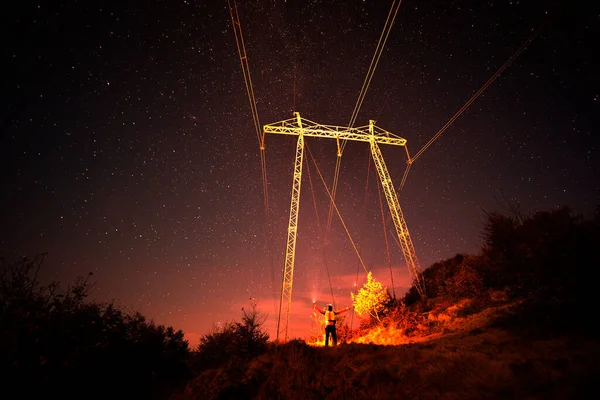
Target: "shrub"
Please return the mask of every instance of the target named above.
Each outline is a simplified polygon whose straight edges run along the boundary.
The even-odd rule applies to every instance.
[[[183,332],[149,322],[139,313],[127,314],[113,305],[90,302],[86,300],[93,286],[87,279],[78,278],[74,285],[63,290],[56,281],[44,287],[37,281],[37,274],[44,260],[42,255],[31,260],[23,259],[11,265],[3,265],[0,275],[0,361],[6,384],[3,390],[10,394],[13,388],[26,398],[41,394],[45,396],[67,398],[102,398],[116,393],[152,399],[167,398],[175,390],[183,386],[189,377],[187,365],[188,345],[183,338]]]
[[[354,309],[359,316],[367,316],[380,322],[380,315],[384,310],[387,303],[389,302],[390,298],[387,288],[384,288],[381,283],[374,279],[370,271],[367,276],[367,281],[359,291],[357,294],[351,293]]]
[[[397,329],[402,329],[405,336],[410,337],[428,334],[431,330],[431,322],[421,313],[409,310],[404,303],[402,303],[390,309],[386,315],[382,320],[384,326],[390,326]]]
[[[428,299],[435,298],[443,294],[450,278],[457,274],[466,256],[462,254],[458,254],[452,258],[436,263],[432,265],[421,273],[421,279],[425,282],[425,286]],[[417,306],[423,308],[427,299],[423,300],[413,284],[404,296],[403,300],[407,306]]]
[[[440,291],[440,294],[456,299],[472,297],[481,294],[484,290],[484,286],[483,279],[480,275],[478,265],[479,261],[479,257],[471,256],[465,256],[452,275],[448,276]]]
[[[560,328],[570,329],[580,327],[585,327],[583,315],[592,311],[594,289],[593,284],[594,280],[589,277],[589,268],[600,263],[600,258],[596,249],[600,239],[600,212],[590,221],[584,221],[581,217],[573,215],[569,208],[562,208],[551,211],[538,212],[520,222],[513,218],[490,214],[485,229],[485,243],[482,253],[486,260],[485,267],[482,271],[487,286],[496,289],[509,288],[508,292],[513,299],[520,299],[519,305],[513,309],[518,316],[518,325],[533,327],[537,329]]]
[[[261,329],[266,316],[259,314],[256,310],[256,302],[251,302],[251,308],[249,312],[242,307],[242,318],[241,322],[227,322],[217,327],[211,332],[201,337],[194,363],[194,367],[200,371],[210,369],[220,368],[233,363],[243,364],[260,355],[266,351],[269,335]]]

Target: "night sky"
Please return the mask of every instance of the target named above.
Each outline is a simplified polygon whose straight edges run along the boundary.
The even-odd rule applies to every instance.
[[[259,151],[226,0],[216,1],[66,1],[14,2],[2,12],[2,76],[0,118],[0,164],[2,191],[0,214],[0,256],[9,261],[47,251],[42,280],[56,279],[64,285],[93,271],[93,300],[111,301],[184,331],[193,345],[217,323],[238,318],[251,297],[268,316],[266,327],[275,336],[287,230],[296,137],[267,135],[266,152],[272,236],[267,239]],[[422,268],[459,253],[480,251],[485,211],[502,211],[507,201],[520,204],[523,214],[568,205],[577,213],[590,217],[600,203],[599,123],[600,95],[598,52],[600,13],[577,2],[528,1],[403,1],[356,123],[360,127],[375,118],[377,125],[403,138],[414,155],[537,29],[546,23],[531,44],[461,117],[414,163],[399,198]],[[392,1],[293,1],[240,1],[238,5],[261,125],[287,119],[297,110],[304,117],[323,124],[348,125]],[[325,226],[329,198],[312,163],[304,169],[290,331],[290,337],[304,337],[311,332],[311,303],[314,298],[322,305],[331,302],[329,272],[337,306],[350,306],[350,291],[366,279],[338,217],[333,219],[330,245],[324,249],[318,222]],[[391,288],[376,180],[367,143],[349,142],[342,158],[337,206],[365,262],[376,278]],[[334,140],[307,138],[307,145],[330,186],[337,154]],[[411,283],[398,246],[389,235],[395,291],[400,296]],[[407,162],[404,148],[381,146],[393,181],[398,187]]]

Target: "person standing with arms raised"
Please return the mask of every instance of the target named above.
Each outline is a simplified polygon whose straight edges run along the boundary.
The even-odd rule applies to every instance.
[[[313,308],[317,311],[325,316],[325,346],[328,346],[329,342],[329,336],[331,336],[333,346],[337,346],[336,320],[335,316],[344,312],[348,311],[351,307],[346,308],[341,310],[333,310],[332,304],[328,304],[324,310],[318,307],[316,303],[313,303]]]

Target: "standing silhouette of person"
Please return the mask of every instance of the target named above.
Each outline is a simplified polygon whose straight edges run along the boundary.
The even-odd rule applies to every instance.
[[[335,316],[344,312],[349,311],[350,307],[340,310],[333,310],[333,306],[330,304],[327,305],[325,310],[318,307],[316,303],[313,303],[313,308],[317,311],[325,316],[325,325],[326,323],[325,332],[325,346],[328,346],[329,342],[329,336],[331,335],[333,347],[337,345],[336,322]]]

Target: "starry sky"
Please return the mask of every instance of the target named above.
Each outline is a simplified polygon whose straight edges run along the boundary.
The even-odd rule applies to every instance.
[[[3,193],[0,211],[0,256],[9,261],[48,252],[41,279],[68,283],[93,271],[95,301],[113,301],[129,310],[138,310],[154,321],[183,329],[191,343],[224,321],[236,319],[252,297],[267,316],[266,329],[275,337],[284,259],[296,138],[269,134],[265,142],[271,234],[267,233],[259,150],[226,1],[69,1],[15,1],[2,12],[2,76],[0,118],[0,173]],[[587,217],[600,205],[599,125],[600,89],[596,52],[600,35],[600,11],[572,2],[532,1],[404,1],[401,5],[356,123],[359,127],[374,119],[378,126],[406,139],[409,151],[414,155],[542,24],[533,42],[460,118],[414,163],[399,198],[422,267],[464,252],[479,251],[485,211],[502,211],[508,201],[519,204],[524,214],[566,205]],[[319,123],[346,126],[349,121],[393,1],[240,0],[238,6],[261,125],[291,118],[294,112]],[[323,245],[329,199],[316,168],[331,186],[337,151],[333,140],[309,138],[306,143],[317,163],[304,168],[289,337],[305,337],[313,331],[311,301],[350,306],[350,291],[367,277],[338,218],[332,218],[329,244]],[[342,158],[336,205],[368,268],[386,286],[401,296],[411,283],[400,249],[389,234],[392,276],[388,264],[376,179],[367,143],[349,142]],[[406,168],[406,152],[400,147],[381,148],[396,187]]]

